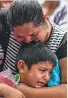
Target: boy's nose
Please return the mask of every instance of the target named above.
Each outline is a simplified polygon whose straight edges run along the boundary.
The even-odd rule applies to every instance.
[[[50,76],[48,72],[44,74],[43,79],[48,81],[50,78]]]

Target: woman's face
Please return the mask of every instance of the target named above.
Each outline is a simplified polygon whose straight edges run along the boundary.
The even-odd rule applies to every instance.
[[[37,28],[34,24],[30,23],[26,23],[28,24],[24,24],[23,26],[18,26],[14,27],[13,32],[16,40],[20,43],[22,42],[29,43],[34,40],[40,40],[42,43],[46,38],[47,40],[47,35],[48,31],[47,33],[46,28],[44,25],[37,26]]]

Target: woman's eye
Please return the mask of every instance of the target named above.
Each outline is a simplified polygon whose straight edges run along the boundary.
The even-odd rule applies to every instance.
[[[34,37],[35,35],[36,37],[39,31],[38,32],[34,32],[31,36],[33,36]]]
[[[37,35],[32,35],[34,37]]]
[[[30,35],[33,37],[37,35],[35,34]]]

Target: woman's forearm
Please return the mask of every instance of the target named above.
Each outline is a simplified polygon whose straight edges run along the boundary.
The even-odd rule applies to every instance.
[[[27,98],[66,98],[67,93],[66,95],[67,90],[66,87],[67,85],[66,84],[62,84],[58,86],[53,87],[49,87],[39,88],[40,89],[36,88],[32,88],[22,84],[20,85],[19,85],[18,89],[22,91],[26,97]]]
[[[4,98],[25,98],[24,94],[19,90],[16,89],[5,84],[0,83],[0,98],[2,96]]]
[[[0,83],[0,96],[3,96],[4,95],[5,87],[7,85]]]

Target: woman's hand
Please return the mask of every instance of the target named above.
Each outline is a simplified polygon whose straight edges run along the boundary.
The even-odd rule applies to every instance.
[[[25,97],[22,92],[14,88],[4,84],[1,84],[1,88],[0,91],[2,88],[2,92],[1,95],[5,98],[25,98]]]

